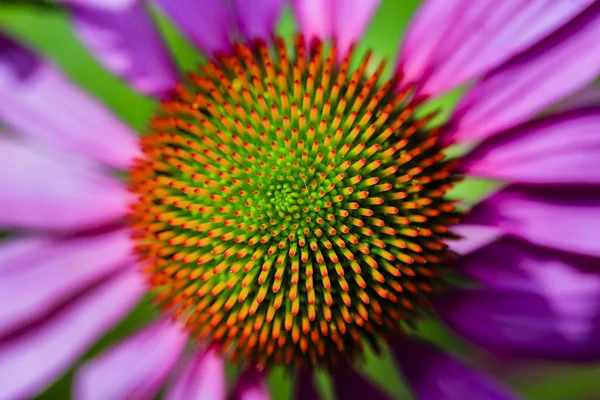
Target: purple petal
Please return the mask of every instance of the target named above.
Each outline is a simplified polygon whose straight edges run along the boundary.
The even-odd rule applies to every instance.
[[[231,49],[230,42],[231,35],[234,31],[234,19],[231,11],[222,0],[201,1],[193,0],[155,0],[157,4],[201,50],[208,54],[214,54],[220,52],[227,52]]]
[[[436,348],[430,344],[416,339],[404,339],[392,345],[393,353],[415,395],[421,400],[460,400],[464,399],[499,400],[515,399],[515,396],[488,377],[472,369],[462,362]]]
[[[471,210],[469,218],[470,222],[498,228],[509,234],[539,245],[552,248],[596,256],[600,256],[600,247],[597,242],[600,237],[600,205],[600,191],[595,186],[585,187],[530,187],[512,186],[500,191],[482,202]]]
[[[585,184],[600,183],[600,136],[600,107],[591,107],[583,109],[574,110],[519,126],[509,131],[491,138],[485,141],[465,157],[462,169],[466,174],[518,183],[553,184]]]
[[[268,388],[265,381],[263,373],[250,369],[246,369],[241,374],[229,399],[232,400],[269,400],[271,399]]]
[[[79,37],[82,41],[106,68],[117,75],[124,78],[136,89],[143,93],[153,95],[162,95],[175,86],[177,78],[176,71],[167,50],[150,18],[142,2],[134,2],[117,9],[106,5],[92,4],[82,5],[72,0],[62,0],[71,6],[76,30]]]
[[[183,352],[187,341],[187,336],[178,325],[169,321],[161,320],[139,332],[125,341],[108,350],[99,357],[84,364],[75,376],[74,391],[74,398],[81,400],[121,399],[134,397],[138,399],[150,399],[154,397],[173,369]]]
[[[317,38],[323,40],[336,39],[339,59],[343,59],[352,44],[360,39],[367,27],[382,0],[292,0],[292,5],[300,30],[308,41]]]
[[[600,274],[596,267],[597,259],[564,253],[533,247],[513,239],[496,243],[461,259],[461,270],[481,281],[485,288],[453,293],[441,298],[436,307],[441,317],[457,332],[469,340],[498,354],[559,360],[600,360]]]
[[[313,375],[311,371],[303,367],[298,373],[297,377],[295,381],[294,400],[320,400],[321,398],[315,385]]]
[[[422,5],[407,32],[399,59],[399,69],[403,74],[405,83],[419,83],[421,94],[438,95],[492,69],[536,43],[583,11],[593,0],[567,2],[548,0],[511,0],[498,3],[493,0],[459,0],[451,2],[444,0],[429,0]]]
[[[51,240],[47,238],[37,237],[12,237],[14,238],[5,239],[0,242],[0,274],[12,271],[21,267],[20,263],[16,265],[12,261],[30,253],[38,251],[51,243]]]
[[[47,148],[42,150],[40,147],[10,139],[5,136],[0,136],[0,188],[0,226],[14,228],[57,229],[87,229],[122,218],[128,210],[130,195],[124,185],[104,172],[80,159],[61,152],[53,152]]]
[[[168,391],[164,397],[168,400],[178,400],[199,399],[204,398],[214,400],[224,400],[226,397],[226,385],[224,363],[223,359],[213,350],[205,351],[201,351],[196,354],[187,362],[182,371],[177,377],[175,383]]]
[[[600,104],[600,82],[596,81],[581,89],[564,99],[555,104],[551,108],[552,110],[563,111],[592,106]]]
[[[251,39],[259,38],[269,40],[273,33],[279,16],[284,5],[284,0],[233,0],[233,5],[238,25],[241,32],[246,38]]]
[[[0,336],[46,315],[65,302],[79,294],[91,285],[105,278],[117,270],[134,263],[131,253],[132,245],[128,230],[118,230],[107,234],[93,235],[73,239],[38,241],[33,246],[31,239],[15,239],[8,245],[13,249],[11,257],[4,257],[0,262],[0,302],[3,306],[0,312]],[[22,245],[18,245],[18,241],[24,241]],[[14,251],[17,246],[19,251]]]
[[[386,395],[374,385],[361,375],[349,366],[338,365],[332,374],[333,384],[336,399],[355,399],[390,400],[390,397]]]
[[[457,240],[453,240],[448,242],[450,249],[460,255],[465,255],[470,253],[489,244],[498,239],[502,236],[502,230],[496,227],[483,225],[467,224],[458,225],[452,228],[452,232],[461,236],[461,238]]]
[[[138,156],[140,152],[136,135],[124,124],[116,118],[94,99],[81,91],[64,77],[54,66],[39,59],[28,49],[0,34],[0,109],[0,120],[9,127],[22,134],[37,140],[51,141],[64,147],[68,150],[88,156],[117,168],[127,169],[133,157]]]
[[[600,70],[600,23],[600,2],[596,2],[578,16],[528,51],[520,55],[487,76],[480,82],[463,98],[451,120],[447,131],[442,133],[445,140],[455,140],[460,142],[483,139],[516,125],[532,117],[560,99],[584,87],[596,78]],[[579,4],[579,2],[554,2],[558,4]]]
[[[0,340],[0,374],[2,381],[0,388],[0,398],[19,399],[33,397],[61,375],[91,345],[105,332],[121,319],[135,304],[140,298],[144,290],[143,282],[139,273],[130,269],[115,278],[91,290],[80,298],[61,309],[40,324],[29,328],[19,334]]]

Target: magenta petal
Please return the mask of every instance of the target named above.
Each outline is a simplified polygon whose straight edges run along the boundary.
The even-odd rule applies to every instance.
[[[62,146],[68,150],[90,157],[118,168],[126,169],[133,158],[139,155],[138,138],[127,126],[117,119],[97,101],[80,90],[64,77],[54,66],[40,60],[29,50],[0,34],[0,121],[17,132],[37,140],[45,140]]]
[[[177,400],[200,399],[204,398],[214,400],[225,400],[226,396],[226,382],[224,364],[223,358],[214,351],[210,350],[205,352],[201,351],[194,355],[186,364],[183,369],[178,375],[174,384],[166,393],[165,399],[170,400]]]
[[[241,32],[246,38],[251,39],[262,38],[260,39],[268,40],[272,37],[278,18],[284,5],[284,0],[233,0],[233,4],[238,25]]]
[[[473,151],[466,156],[461,167],[466,174],[518,183],[555,184],[600,184],[600,133],[600,107],[592,107],[567,112],[517,127],[509,131],[486,140]]]
[[[449,2],[442,0],[428,0],[422,5],[407,32],[399,58],[399,70],[404,74],[404,83],[419,83],[421,94],[438,95],[494,68],[537,42],[570,20],[594,1],[588,0],[572,2],[519,0],[498,2],[494,0],[460,0]]]
[[[452,232],[461,236],[460,239],[448,241],[447,243],[450,249],[460,255],[465,255],[485,246],[500,238],[503,233],[501,228],[483,225],[466,224],[458,225],[452,228]]]
[[[125,79],[136,89],[143,93],[153,95],[162,95],[174,87],[177,79],[176,71],[168,53],[142,2],[135,2],[118,9],[96,4],[88,5],[81,5],[68,0],[62,0],[66,3],[70,4],[75,25],[79,38],[108,70]]]
[[[527,120],[562,98],[586,86],[596,78],[600,69],[600,2],[595,3],[563,27],[529,50],[490,74],[472,88],[461,101],[449,124],[449,129],[441,134],[446,141],[455,140],[461,142],[484,139]],[[574,2],[560,2],[560,4],[577,4]]]
[[[0,212],[0,227],[48,229],[85,229],[108,223],[123,217],[128,210],[130,195],[124,185],[93,165],[86,164],[83,160],[61,152],[51,152],[49,148],[43,149],[32,144],[22,143],[4,136],[0,136]]]
[[[344,366],[340,365],[335,368],[332,375],[334,389],[336,399],[340,400],[351,399],[387,400],[392,399],[386,395],[373,384],[352,368],[349,366]]]
[[[595,186],[585,187],[530,187],[512,186],[500,191],[482,202],[471,210],[469,218],[470,222],[498,228],[509,234],[539,245],[562,250],[596,256],[600,256],[600,247],[597,242],[600,237],[600,205],[600,192]]]
[[[198,1],[196,0],[155,0],[158,5],[173,21],[200,49],[208,54],[212,54],[229,51],[231,47],[230,42],[231,35],[234,31],[234,19],[232,13],[223,0]]]
[[[314,38],[325,40],[333,38],[337,39],[338,58],[343,59],[352,44],[360,39],[367,27],[382,0],[292,0],[294,13],[301,31],[308,41]]]
[[[112,274],[117,270],[134,263],[131,253],[133,247],[127,230],[121,230],[104,234],[87,236],[79,238],[60,240],[33,241],[38,245],[32,246],[32,239],[16,239],[8,244],[11,255],[0,260],[0,302],[2,306],[0,313],[0,336],[42,317],[90,286]],[[4,250],[8,245],[3,245],[0,251]],[[13,251],[20,246],[19,252]]]
[[[187,341],[187,336],[183,331],[180,326],[170,321],[161,320],[144,329],[133,336],[118,344],[98,357],[84,364],[76,374],[74,386],[74,398],[82,400],[126,399],[124,398],[149,399],[154,397],[175,366],[183,352]]]
[[[600,360],[600,273],[596,267],[598,262],[595,258],[572,255],[535,247],[513,240],[503,240],[461,259],[460,267],[463,272],[481,281],[484,287],[446,295],[437,302],[436,307],[441,317],[453,329],[467,339],[491,351],[504,355],[561,360]]]
[[[500,400],[517,399],[509,391],[488,377],[472,369],[462,362],[436,348],[432,345],[423,341],[415,339],[403,339],[392,346],[393,353],[416,397],[421,400],[460,400],[467,399],[490,400]]]
[[[0,388],[0,399],[16,399],[29,398],[35,395],[56,379],[91,345],[105,332],[116,323],[132,308],[142,295],[144,288],[140,273],[130,270],[91,290],[80,298],[64,307],[39,325],[33,326],[17,335],[0,340],[0,374],[2,381]]]
[[[265,381],[264,374],[251,369],[247,369],[242,372],[230,397],[229,400],[270,400],[271,398],[268,388]]]

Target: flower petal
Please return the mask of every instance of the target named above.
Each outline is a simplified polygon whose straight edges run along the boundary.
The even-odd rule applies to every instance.
[[[77,33],[82,41],[106,68],[115,74],[125,79],[136,89],[143,93],[151,95],[163,95],[175,86],[177,78],[177,73],[167,50],[142,2],[134,2],[118,9],[105,5],[91,4],[81,5],[79,1],[67,0],[62,1],[70,5]]]
[[[270,39],[273,33],[279,16],[284,5],[284,0],[233,0],[233,5],[235,12],[237,22],[240,30],[244,37],[251,39],[259,38],[267,40]]]
[[[267,385],[263,373],[250,369],[246,369],[241,374],[229,399],[232,400],[269,400],[271,399]]]
[[[450,248],[450,249],[460,255],[465,255],[485,246],[501,237],[503,231],[499,228],[491,226],[470,224],[467,223],[458,225],[452,228],[452,232],[461,236],[460,239],[447,242]]]
[[[508,0],[499,3],[493,0],[457,0],[449,3],[445,0],[428,0],[422,5],[407,32],[399,58],[399,69],[403,75],[404,83],[419,83],[421,95],[438,95],[492,69],[536,43],[583,11],[595,0],[586,0],[571,2],[564,2],[549,0]]]
[[[83,291],[93,284],[126,265],[133,265],[134,261],[131,255],[132,244],[128,230],[119,230],[104,234],[86,236],[72,239],[37,241],[37,246],[32,246],[31,239],[15,239],[9,244],[14,250],[18,242],[23,241],[19,252],[13,251],[11,256],[0,260],[0,302],[3,306],[0,311],[0,336],[44,316]]]
[[[390,400],[391,398],[385,394],[360,374],[349,366],[343,366],[339,365],[334,371],[332,375],[334,391],[336,399],[351,399],[355,398],[360,399],[385,400]]]
[[[600,133],[600,107],[591,107],[571,111],[522,125],[502,134],[486,140],[464,158],[461,167],[464,172],[470,175],[521,183],[550,184],[596,184],[600,183]]]
[[[199,1],[197,0],[155,0],[156,4],[162,9],[201,50],[208,54],[214,54],[220,52],[228,52],[231,48],[230,41],[231,33],[234,32],[235,22],[230,9],[229,10],[224,1],[220,0]]]
[[[292,0],[292,6],[301,31],[308,41],[317,38],[324,40],[335,38],[337,42],[338,58],[343,59],[353,43],[360,39],[382,0]]]
[[[118,181],[76,157],[25,143],[0,136],[0,205],[0,226],[12,228],[56,229],[87,229],[122,218],[128,210],[130,195],[124,185]]]
[[[587,85],[595,79],[600,71],[600,28],[600,2],[595,2],[577,17],[529,50],[520,55],[487,76],[470,90],[461,101],[442,137],[446,141],[454,140],[460,142],[483,139],[516,125],[534,116],[552,104]],[[558,4],[579,4],[579,2],[554,2]]]
[[[54,66],[39,59],[29,50],[0,33],[0,108],[0,121],[21,134],[26,135],[36,140],[45,140],[62,146],[68,150],[88,156],[114,167],[126,169],[132,159],[140,154],[137,137],[127,126],[117,119],[98,102],[78,89],[59,72]]]
[[[600,235],[600,203],[600,191],[595,186],[585,187],[530,187],[512,186],[500,191],[482,202],[472,209],[469,216],[470,222],[499,228],[509,234],[542,246],[573,252],[596,256],[600,256],[600,247],[597,242]]]
[[[460,400],[465,399],[500,400],[515,399],[515,396],[488,377],[472,369],[462,362],[436,348],[430,344],[418,339],[406,339],[395,343],[392,347],[393,353],[415,395],[421,400]]]
[[[214,350],[209,350],[205,352],[201,351],[194,355],[186,364],[182,372],[178,375],[174,384],[168,391],[165,397],[168,400],[178,400],[199,399],[204,398],[214,400],[226,400],[226,385],[224,361]]]
[[[143,282],[139,273],[130,269],[117,277],[95,288],[59,311],[40,324],[29,328],[19,334],[0,340],[0,374],[2,381],[0,388],[0,399],[28,398],[33,397],[58,377],[91,345],[105,332],[122,318],[138,301],[144,290]]]
[[[74,398],[81,400],[123,399],[133,397],[141,399],[152,398],[158,392],[176,364],[183,352],[187,341],[187,335],[182,331],[181,327],[170,321],[160,320],[110,349],[98,357],[84,364],[75,376],[74,391]]]
[[[461,270],[481,281],[485,288],[453,293],[441,298],[436,307],[441,317],[453,329],[467,339],[498,354],[559,360],[600,360],[600,274],[596,267],[598,259],[567,254],[534,247],[515,240],[506,239],[461,259]]]

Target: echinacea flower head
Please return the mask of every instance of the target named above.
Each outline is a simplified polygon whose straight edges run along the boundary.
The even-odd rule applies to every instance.
[[[312,383],[314,371],[329,372],[337,398],[389,398],[355,371],[370,350],[392,353],[415,397],[423,399],[514,399],[511,390],[417,336],[422,319],[437,317],[462,337],[497,357],[589,362],[600,359],[600,274],[592,267],[598,264],[600,157],[600,104],[590,85],[600,72],[600,1],[424,1],[408,28],[391,75],[374,51],[356,52],[355,47],[381,3],[377,0],[156,0],[156,5],[207,57],[195,70],[179,75],[148,12],[151,2],[64,0],[59,8],[70,12],[77,35],[104,66],[140,92],[161,100],[140,138],[96,101],[75,86],[53,65],[5,34],[0,35],[0,119],[7,134],[0,136],[1,169],[0,226],[12,236],[0,246],[0,298],[6,306],[0,313],[0,376],[10,377],[0,388],[0,400],[34,396],[56,379],[147,293],[161,318],[77,368],[72,395],[78,399],[152,398],[164,388],[169,399],[224,399],[227,395],[224,367],[226,361],[243,369],[229,397],[237,399],[269,399],[264,376],[278,366],[297,379],[296,399],[313,399],[321,396]],[[477,204],[468,204],[453,191],[467,175],[497,181],[496,191]],[[465,94],[446,121],[425,108],[433,98],[466,84]],[[281,11],[289,5],[297,22],[297,34],[286,39],[274,34]],[[585,100],[561,104],[559,100],[585,89]]]

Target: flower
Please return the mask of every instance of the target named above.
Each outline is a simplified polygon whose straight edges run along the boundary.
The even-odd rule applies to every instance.
[[[152,397],[167,383],[167,398],[225,398],[224,353],[248,364],[231,395],[235,398],[268,398],[262,374],[271,364],[299,364],[298,398],[317,397],[309,368],[329,364],[337,397],[387,397],[356,373],[346,361],[360,357],[362,340],[376,346],[386,341],[415,395],[422,399],[477,398],[511,399],[509,390],[429,343],[413,337],[411,327],[398,328],[398,320],[409,325],[430,309],[461,336],[489,351],[507,356],[569,361],[598,360],[600,353],[597,299],[600,294],[600,275],[591,267],[597,263],[598,166],[600,107],[588,106],[539,117],[549,106],[593,81],[600,71],[600,1],[558,2],[425,1],[404,38],[394,79],[378,87],[364,63],[356,73],[345,60],[380,3],[376,0],[294,0],[292,6],[302,36],[289,59],[272,34],[283,0],[228,1],[158,0],[157,5],[213,60],[182,85],[142,2],[63,1],[72,12],[78,35],[105,66],[141,92],[163,97],[162,106],[141,145],[132,131],[70,82],[53,65],[7,37],[0,35],[0,118],[7,133],[1,136],[0,226],[15,233],[1,244],[0,376],[4,377],[0,398],[33,397],[65,371],[94,342],[132,309],[150,284],[159,303],[178,319],[162,318],[83,365],[75,374],[75,398]],[[504,187],[474,206],[456,227],[459,214],[445,194],[461,174],[503,181]],[[416,118],[413,112],[421,103],[467,82],[473,82],[448,122],[432,129],[428,118]],[[453,162],[443,160],[442,145],[467,144],[474,148]],[[479,283],[476,287],[452,283],[448,262],[458,273]],[[313,141],[327,151],[310,150],[311,161],[300,165],[302,147]],[[260,226],[258,214],[289,236],[275,239],[277,230]],[[189,332],[203,345],[185,351]],[[286,281],[276,278],[271,265],[283,266]],[[114,173],[127,170],[131,189]],[[334,38],[334,50],[328,53],[320,43]],[[251,260],[265,260],[259,275]],[[283,309],[276,293],[288,295]],[[253,240],[246,232],[267,233]],[[281,167],[285,175],[267,175]],[[255,190],[253,199],[242,182]],[[310,329],[316,320],[325,328]],[[264,344],[258,335],[267,328]]]

